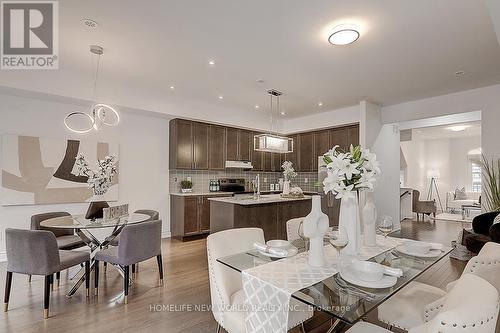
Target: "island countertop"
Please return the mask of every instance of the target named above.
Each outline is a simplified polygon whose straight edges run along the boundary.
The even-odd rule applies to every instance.
[[[300,198],[284,198],[279,194],[273,194],[263,195],[258,199],[254,199],[252,194],[248,194],[250,195],[234,196],[235,197],[208,198],[208,200],[216,202],[232,204],[245,206],[265,204],[286,202],[301,201],[307,200],[311,200],[312,197],[308,195],[304,195],[304,197]]]

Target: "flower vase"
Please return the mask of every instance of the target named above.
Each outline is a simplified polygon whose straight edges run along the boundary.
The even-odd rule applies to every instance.
[[[364,244],[367,246],[376,246],[376,230],[377,210],[374,201],[373,193],[367,191],[365,199],[365,206],[363,207],[362,216],[364,236]]]
[[[309,238],[309,246],[308,265],[315,267],[321,267],[325,266],[324,250],[323,243],[324,235],[327,233],[329,225],[329,217],[321,211],[321,197],[315,194],[312,198],[312,208],[310,213],[304,218],[303,225],[303,233],[305,237]]]
[[[357,255],[359,251],[360,247],[361,239],[360,227],[359,208],[359,203],[357,194],[353,197],[345,197],[341,199],[340,213],[339,220],[339,226],[344,227],[347,232],[348,236],[348,244],[342,251],[343,254],[353,255]]]
[[[283,183],[283,188],[282,193],[285,195],[289,195],[290,193],[290,182],[289,180],[285,180]]]

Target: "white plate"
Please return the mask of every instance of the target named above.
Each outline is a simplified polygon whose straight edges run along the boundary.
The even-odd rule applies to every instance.
[[[264,256],[270,257],[273,258],[286,258],[294,256],[298,253],[298,249],[296,247],[292,246],[291,247],[287,249],[288,253],[288,255],[284,257],[285,256],[274,255],[276,254],[267,253],[262,251],[258,251],[258,253]]]
[[[365,281],[358,278],[356,276],[352,271],[349,266],[342,268],[340,274],[341,278],[350,283],[359,286],[369,288],[378,289],[389,288],[393,286],[397,283],[397,278],[393,276],[384,275],[379,281]]]
[[[441,255],[441,250],[435,249],[430,250],[429,252],[425,254],[421,253],[414,253],[407,248],[403,243],[402,245],[398,245],[395,249],[399,252],[403,254],[415,257],[424,258],[433,258],[437,257]]]

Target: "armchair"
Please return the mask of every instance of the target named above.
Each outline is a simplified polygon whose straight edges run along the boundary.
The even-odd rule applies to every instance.
[[[464,230],[462,244],[465,245],[468,250],[475,253],[479,253],[479,252],[486,243],[491,241],[493,242],[500,243],[500,223],[493,224],[495,219],[500,212],[487,212],[479,215],[475,217],[472,222],[473,232]]]
[[[436,215],[437,208],[435,202],[436,201],[425,201],[419,200],[420,194],[421,193],[417,190],[413,190],[412,203],[412,211],[417,214],[417,222],[419,219],[419,215],[422,214],[422,218],[424,219],[424,214],[428,215],[433,214],[434,218]]]

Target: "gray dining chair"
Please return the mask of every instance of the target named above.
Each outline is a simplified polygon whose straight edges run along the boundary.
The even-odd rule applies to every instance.
[[[82,247],[86,246],[86,243],[82,241],[80,237],[74,234],[74,230],[71,229],[53,228],[41,226],[42,222],[49,219],[61,217],[72,216],[66,212],[47,212],[49,213],[36,214],[31,217],[31,230],[44,230],[51,231],[56,237],[57,245],[60,250],[73,250]],[[60,277],[60,272],[56,272],[56,277],[57,285],[59,285]],[[29,281],[31,281],[31,274],[29,277]]]
[[[123,267],[124,272],[124,303],[128,304],[129,282],[129,270],[130,266],[154,257],[156,257],[159,270],[159,285],[163,286],[163,270],[161,250],[161,236],[162,220],[150,221],[127,225],[123,229],[120,234],[120,241],[117,247],[111,247],[97,252],[94,258],[95,278],[95,294],[98,295],[99,267],[99,262],[105,262]]]
[[[49,304],[50,282],[53,278],[53,274],[62,270],[84,263],[85,267],[86,295],[89,296],[90,276],[90,257],[89,253],[85,252],[65,250],[59,250],[57,244],[56,237],[51,231],[41,230],[24,230],[7,228],[5,232],[6,237],[7,271],[4,300],[4,311],[7,311],[9,302],[13,273],[35,275],[42,275],[45,277],[44,302],[44,318],[47,319],[49,315]]]
[[[159,220],[160,219],[158,211],[146,209],[139,209],[141,210],[136,210],[134,213],[144,214],[149,216],[149,218],[147,221]],[[119,234],[109,242],[109,245],[114,246],[118,246],[119,241],[120,237],[120,234]],[[137,271],[138,273],[139,264],[135,264],[137,265],[132,265],[132,275],[135,275]],[[104,267],[106,271],[106,263],[104,263]]]

